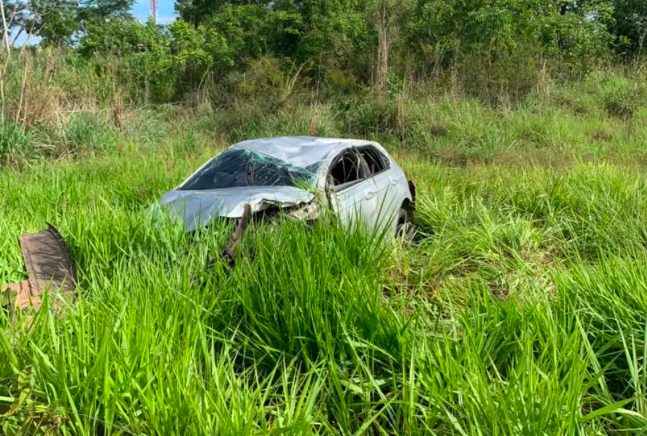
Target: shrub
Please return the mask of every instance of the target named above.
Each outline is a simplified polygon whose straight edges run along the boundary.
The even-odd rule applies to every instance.
[[[26,131],[22,125],[12,122],[6,122],[0,126],[0,167],[7,165],[16,164],[28,158],[33,157],[36,153],[32,140],[32,133]]]
[[[285,65],[278,59],[266,57],[249,62],[244,73],[235,72],[228,75],[216,89],[209,94],[214,107],[231,107],[236,104],[236,100],[243,100],[247,102],[252,102],[265,110],[273,111],[291,106],[294,101],[304,92],[307,80],[302,77],[305,65],[300,66],[289,62]]]
[[[645,97],[645,93],[643,88],[631,82],[624,78],[615,77],[606,83],[603,88],[603,106],[606,112],[609,116],[623,120],[628,120],[632,118],[638,109],[643,106],[643,101]]]
[[[113,128],[103,123],[94,115],[82,113],[74,116],[67,125],[65,129],[63,141],[66,148],[74,153],[82,151],[105,151],[116,147],[117,140],[117,136]]]

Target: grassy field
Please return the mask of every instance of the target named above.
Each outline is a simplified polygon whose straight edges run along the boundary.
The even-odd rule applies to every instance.
[[[383,108],[363,101],[296,106],[267,115],[243,106],[220,112],[165,107],[124,111],[123,130],[110,126],[110,111],[74,116],[62,133],[14,131],[25,145],[19,151],[5,139],[0,177],[0,282],[19,281],[24,273],[16,236],[41,229],[46,221],[56,224],[68,242],[80,274],[78,302],[59,318],[42,309],[31,322],[0,312],[0,408],[3,434],[339,434],[536,435],[642,433],[647,426],[647,252],[646,110],[632,99],[638,85],[623,79],[595,78],[576,85],[533,94],[524,103],[491,108],[470,100],[394,98]],[[232,272],[220,263],[205,269],[207,261],[220,251],[230,231],[219,226],[189,238],[176,229],[151,226],[144,213],[152,202],[229,142],[245,138],[291,134],[369,137],[383,142],[419,186],[416,242],[406,246],[381,242],[377,236],[344,233],[334,222],[321,222],[312,229],[295,221],[252,229],[241,244],[242,259]]]

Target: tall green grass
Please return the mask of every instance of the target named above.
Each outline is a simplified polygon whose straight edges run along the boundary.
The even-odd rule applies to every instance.
[[[258,102],[238,101],[228,107],[190,109],[174,106],[123,109],[120,127],[110,118],[115,114],[96,101],[68,114],[30,124],[4,119],[0,144],[0,283],[16,282],[25,277],[17,236],[53,222],[66,238],[79,271],[78,297],[62,317],[45,310],[17,318],[0,311],[0,409],[3,434],[446,434],[475,435],[640,434],[647,426],[645,355],[647,336],[647,184],[644,177],[645,110],[640,99],[641,81],[599,75],[577,84],[555,85],[547,92],[535,92],[515,106],[490,106],[449,96],[398,95],[381,106],[363,97],[288,106],[267,112]],[[310,225],[288,220],[253,227],[240,244],[238,265],[232,270],[216,260],[232,229],[221,223],[190,236],[165,223],[153,224],[145,213],[152,202],[228,143],[253,136],[300,135],[356,136],[379,140],[391,151],[418,186],[417,239],[408,246],[385,241],[380,236],[346,231],[332,220]],[[71,86],[75,94],[86,95],[81,86]]]
[[[239,434],[262,433],[313,434],[597,434],[642,430],[647,424],[644,403],[647,271],[645,212],[647,189],[641,172],[622,167],[581,164],[570,170],[489,166],[458,168],[435,165],[408,154],[402,163],[419,185],[418,238],[411,246],[394,245],[360,233],[347,232],[327,220],[313,226],[290,221],[252,228],[239,248],[240,260],[233,271],[217,261],[213,267],[205,267],[219,253],[231,229],[223,223],[189,237],[170,225],[152,225],[144,211],[152,201],[215,151],[185,151],[172,141],[162,149],[144,145],[85,161],[31,164],[27,169],[0,172],[0,277],[4,283],[23,278],[17,234],[40,229],[46,220],[58,226],[67,240],[80,271],[78,300],[60,318],[43,309],[31,319],[0,314],[0,400],[4,433],[133,434]]]

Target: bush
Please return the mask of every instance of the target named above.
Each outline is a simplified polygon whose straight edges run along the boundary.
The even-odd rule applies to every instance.
[[[376,103],[371,97],[368,96],[354,105],[344,104],[342,108],[344,116],[345,130],[350,133],[364,137],[371,137],[375,135],[381,135],[395,137],[403,137],[406,133],[406,124],[407,122],[406,111],[402,105],[395,101],[390,100],[383,104]]]
[[[103,123],[94,115],[83,113],[74,116],[67,125],[64,132],[62,140],[66,149],[74,154],[84,151],[96,152],[99,151],[106,151],[116,147],[117,141],[117,136],[113,128]]]
[[[603,106],[606,112],[609,116],[623,120],[628,120],[632,118],[638,109],[642,108],[645,96],[645,92],[644,88],[635,83],[629,81],[625,78],[615,77],[604,84],[603,93]]]
[[[12,122],[5,122],[0,128],[0,167],[8,165],[14,165],[19,163],[24,160],[32,157],[36,154],[36,150],[33,145],[32,137],[32,133],[26,131],[22,125]]]
[[[264,110],[273,111],[290,107],[299,96],[304,93],[307,82],[303,75],[304,66],[299,66],[290,62],[284,64],[279,60],[268,56],[249,62],[244,72],[235,72],[228,75],[210,94],[210,98],[214,107],[232,107],[237,101],[242,99],[247,102],[253,102]]]
[[[391,140],[405,141],[408,145],[414,145],[423,142],[435,133],[440,136],[447,134],[443,126],[433,125],[425,114],[429,109],[429,103],[415,101],[403,95],[398,95],[384,103],[379,103],[369,96],[354,104],[345,102],[341,106],[345,133],[354,137],[370,138],[385,137]]]

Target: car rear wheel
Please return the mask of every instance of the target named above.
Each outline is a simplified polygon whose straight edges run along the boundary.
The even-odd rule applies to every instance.
[[[396,237],[408,241],[412,240],[415,233],[415,228],[411,220],[412,220],[411,212],[407,208],[402,208],[399,212],[397,225],[396,228]]]

